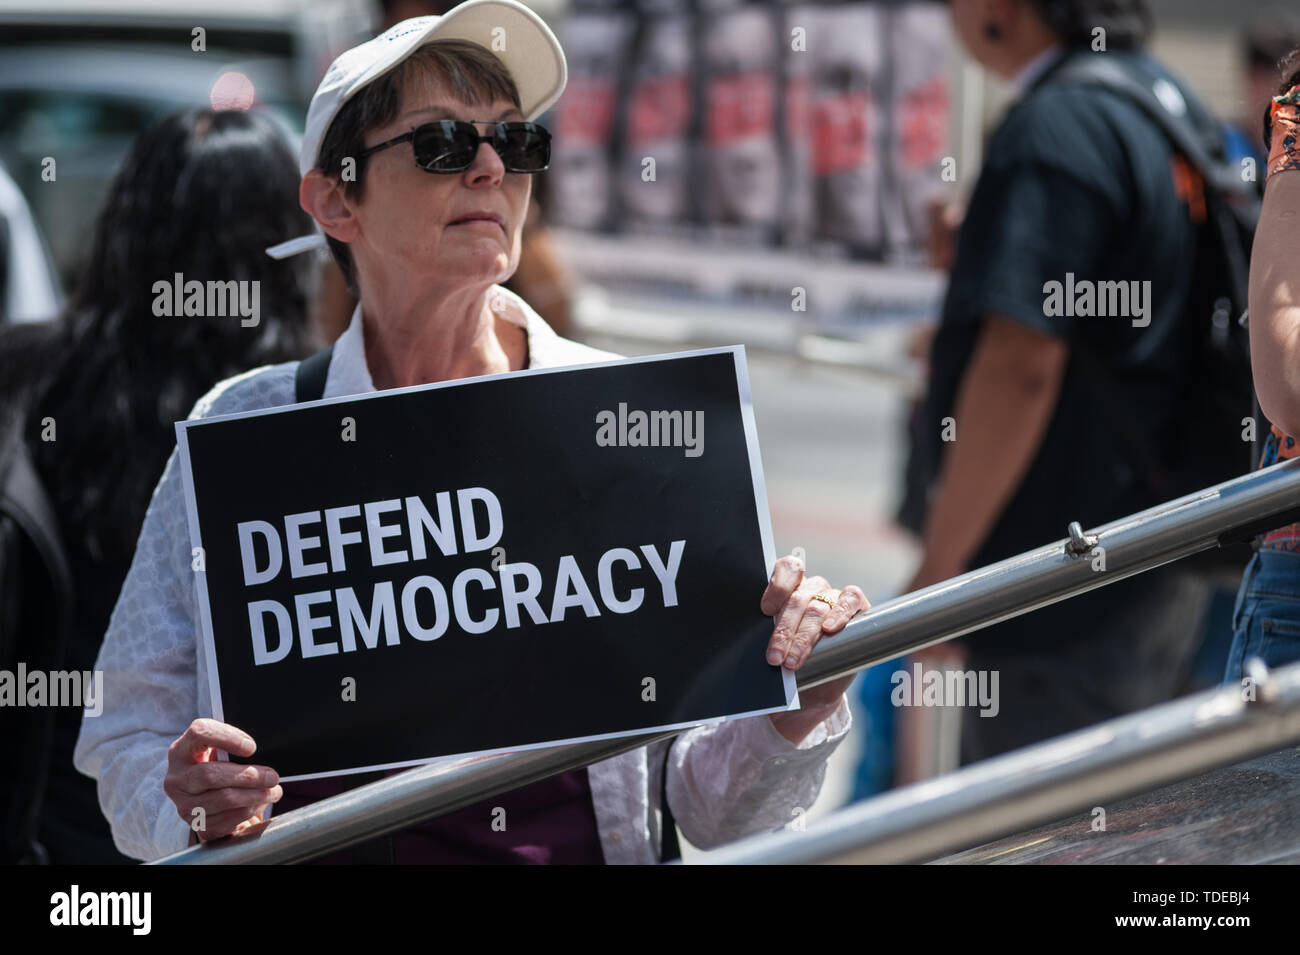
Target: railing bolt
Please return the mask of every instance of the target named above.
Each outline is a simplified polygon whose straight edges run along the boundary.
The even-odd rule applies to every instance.
[[[1065,547],[1067,555],[1073,557],[1079,557],[1089,554],[1097,544],[1099,539],[1096,535],[1084,535],[1080,522],[1074,521],[1069,524],[1068,531],[1070,538]]]

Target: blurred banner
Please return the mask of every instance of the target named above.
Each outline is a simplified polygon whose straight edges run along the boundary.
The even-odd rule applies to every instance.
[[[556,224],[594,230],[611,224],[616,112],[621,94],[622,73],[635,27],[635,18],[616,11],[616,4],[609,2],[607,11],[596,10],[572,17],[565,23],[563,43],[569,70],[568,84],[555,114],[552,164],[547,175],[551,198],[549,215]]]
[[[570,85],[557,110],[555,159],[550,175],[551,205],[556,224],[582,230],[709,239],[743,247],[770,246],[899,265],[919,264],[925,204],[942,188],[941,162],[949,152],[953,44],[946,5],[932,0],[800,4],[737,0],[574,0],[559,28],[569,59]]]
[[[878,319],[928,317],[941,293],[940,278],[921,269],[926,202],[943,188],[942,158],[949,155],[955,52],[946,4],[933,0],[856,0],[842,3],[771,0],[573,0],[542,4],[566,50],[570,81],[557,106],[542,120],[555,134],[551,168],[534,186],[558,256],[585,285],[617,293],[643,291],[684,300],[691,305],[761,307],[784,322],[850,329]],[[272,116],[296,151],[308,99],[333,56],[374,33],[382,19],[376,0],[290,0],[264,5],[213,0],[70,0],[51,6],[38,0],[0,0],[0,164],[30,208],[27,246],[42,249],[64,288],[72,288],[88,250],[88,235],[111,179],[136,136],[164,116],[191,107],[256,108]],[[47,317],[57,309],[57,295],[44,294],[35,305],[7,304],[0,317]],[[0,212],[12,233],[24,217]],[[7,271],[41,272],[9,262]]]

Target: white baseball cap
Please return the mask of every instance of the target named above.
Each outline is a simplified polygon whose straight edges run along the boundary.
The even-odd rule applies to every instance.
[[[345,104],[360,90],[401,63],[421,46],[435,39],[458,39],[477,43],[499,59],[514,80],[525,119],[533,120],[557,101],[567,82],[567,67],[562,48],[551,30],[539,16],[517,0],[468,0],[440,16],[422,16],[400,22],[382,34],[341,54],[331,65],[315,92],[308,110],[298,165],[303,176],[316,166],[318,152],[332,121]],[[267,254],[278,259],[327,245],[319,230],[312,235],[298,238],[267,248]]]

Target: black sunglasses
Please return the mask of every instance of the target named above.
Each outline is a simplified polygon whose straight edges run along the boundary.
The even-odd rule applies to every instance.
[[[365,156],[407,140],[411,141],[417,166],[430,173],[460,173],[472,166],[481,142],[490,143],[500,157],[507,171],[513,173],[537,173],[549,168],[551,135],[545,128],[532,122],[514,121],[478,124],[456,120],[439,120],[419,126],[409,132],[364,150],[360,155]],[[479,135],[477,125],[494,125],[491,135]]]

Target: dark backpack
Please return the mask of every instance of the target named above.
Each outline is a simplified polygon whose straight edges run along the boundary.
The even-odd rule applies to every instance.
[[[73,621],[73,590],[71,574],[53,507],[28,454],[20,429],[13,426],[0,433],[0,670],[8,671],[16,681],[19,662],[30,672],[43,669],[47,674],[62,667]],[[3,827],[0,863],[47,863],[48,855],[37,839],[53,744],[55,706],[0,706],[0,753],[6,768],[0,788],[0,823]],[[25,694],[26,686],[15,684],[16,693]]]
[[[1123,406],[1101,357],[1080,346],[1072,349],[1096,395],[1097,403],[1154,500],[1169,500],[1240,476],[1256,468],[1268,428],[1254,394],[1246,321],[1250,253],[1261,202],[1254,184],[1242,180],[1240,168],[1227,157],[1222,127],[1174,86],[1175,98],[1157,84],[1169,82],[1140,71],[1111,55],[1078,53],[1049,72],[1042,82],[1087,85],[1104,89],[1137,106],[1158,127],[1176,152],[1201,175],[1205,197],[1205,222],[1197,230],[1193,283],[1189,289],[1183,320],[1190,347],[1175,434],[1167,436],[1171,454],[1162,458],[1152,451],[1152,442],[1134,426],[1132,410]],[[916,433],[923,419],[918,413],[913,423],[914,452],[908,464],[908,492],[898,520],[920,533],[926,509],[924,490],[934,466],[914,449],[926,447]],[[1191,560],[1202,571],[1239,570],[1248,555],[1239,548],[1234,554],[1219,549]],[[1254,441],[1242,441],[1246,417],[1254,421]],[[1168,103],[1182,99],[1188,109],[1178,114]]]
[[[1134,103],[1158,126],[1175,151],[1197,171],[1204,183],[1205,221],[1198,229],[1194,273],[1184,315],[1191,346],[1172,454],[1168,461],[1156,461],[1144,436],[1134,433],[1129,410],[1114,407],[1114,394],[1095,356],[1080,355],[1099,392],[1103,407],[1150,489],[1161,499],[1171,499],[1242,475],[1255,468],[1267,424],[1260,413],[1253,388],[1246,320],[1250,252],[1261,205],[1254,184],[1243,180],[1240,168],[1227,157],[1222,128],[1166,80],[1145,75],[1104,54],[1073,57],[1050,75],[1049,82],[1095,85]],[[1243,441],[1247,417],[1254,421],[1254,441]]]

